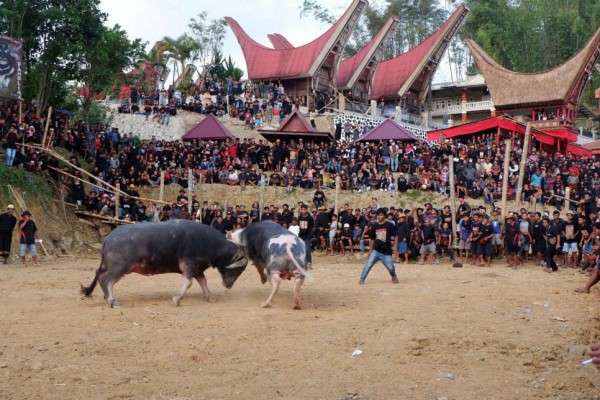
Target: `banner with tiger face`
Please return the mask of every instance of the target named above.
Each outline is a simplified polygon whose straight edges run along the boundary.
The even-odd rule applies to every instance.
[[[22,45],[21,41],[3,36],[0,39],[0,98],[21,98],[21,67],[22,59],[21,55]]]

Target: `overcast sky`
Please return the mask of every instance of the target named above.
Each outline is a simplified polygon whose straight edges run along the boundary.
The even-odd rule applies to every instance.
[[[324,24],[317,22],[310,16],[300,18],[299,9],[302,0],[219,0],[215,1],[195,0],[179,0],[166,2],[162,0],[101,0],[101,7],[108,15],[109,25],[118,24],[128,31],[130,38],[139,38],[149,43],[148,49],[157,41],[166,36],[177,37],[185,32],[189,32],[188,25],[190,19],[202,11],[206,11],[210,19],[228,16],[235,18],[252,38],[263,44],[270,45],[266,34],[273,33],[282,33],[295,46],[305,44],[320,35],[328,27]],[[227,27],[224,51],[225,58],[230,54],[237,65],[245,71],[246,65],[240,48],[231,30]],[[334,12],[336,16],[341,15],[350,2],[346,0],[320,0],[321,4]],[[443,72],[436,80],[445,80]]]

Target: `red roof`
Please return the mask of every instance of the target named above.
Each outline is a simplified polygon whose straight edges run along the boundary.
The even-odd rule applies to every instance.
[[[302,114],[297,111],[293,111],[291,115],[282,122],[278,130],[279,132],[300,133],[312,133],[317,132],[310,124]]]
[[[371,59],[375,57],[377,51],[384,42],[387,36],[393,31],[397,24],[398,20],[396,17],[390,17],[371,41],[360,50],[356,54],[349,58],[342,60],[339,67],[337,75],[337,87],[343,89],[349,86],[353,86],[354,82],[350,82],[350,85],[347,85],[353,76],[353,75],[362,73],[362,68],[366,67]],[[358,69],[362,66],[363,66],[359,72]]]
[[[526,125],[505,117],[491,117],[483,120],[443,129],[431,131],[427,133],[427,140],[434,141],[444,138],[448,139],[457,137],[466,136],[493,130],[502,129],[506,131],[513,131],[521,135],[525,135]],[[535,139],[544,144],[555,145],[555,138],[549,134],[532,128],[532,134]]]
[[[428,62],[434,55],[443,53],[449,42],[444,40],[447,36],[455,32],[468,12],[466,6],[461,4],[445,22],[434,32],[427,38],[417,46],[393,59],[379,63],[373,78],[372,86],[371,99],[392,98],[402,97],[408,90],[419,76]]]
[[[275,49],[290,49],[294,47],[284,36],[278,33],[273,33],[275,34],[270,34],[269,33],[268,38],[272,44]]]
[[[366,0],[353,0],[351,5],[338,21],[321,36],[304,46],[282,49],[274,49],[261,45],[250,37],[233,18],[227,17],[225,18],[235,35],[241,47],[247,64],[248,76],[250,80],[268,80],[282,78],[293,78],[310,77],[315,73],[324,60],[326,54],[330,52],[341,33],[352,20],[352,16]]]
[[[409,131],[391,119],[387,119],[379,125],[369,131],[357,141],[376,141],[387,140],[410,141],[416,141],[419,139]]]
[[[209,114],[193,128],[185,134],[181,139],[185,141],[194,140],[222,140],[235,138],[233,134],[215,117],[211,114]]]

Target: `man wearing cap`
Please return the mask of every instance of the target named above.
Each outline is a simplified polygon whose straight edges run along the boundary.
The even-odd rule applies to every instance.
[[[17,221],[14,215],[14,206],[11,204],[9,204],[6,209],[4,213],[0,214],[0,255],[3,259],[3,263],[7,265],[10,254],[12,238],[13,231]]]
[[[393,252],[397,247],[397,239],[394,225],[390,222],[386,220],[386,210],[381,208],[377,210],[377,220],[370,228],[369,232],[370,244],[370,249],[369,256],[366,263],[363,268],[360,278],[359,284],[363,285],[370,271],[376,262],[381,261],[387,269],[390,274],[393,283],[398,283],[398,279],[396,275],[393,259]]]

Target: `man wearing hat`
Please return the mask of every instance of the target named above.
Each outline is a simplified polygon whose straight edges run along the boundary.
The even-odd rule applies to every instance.
[[[3,263],[7,265],[10,254],[12,238],[13,231],[17,221],[14,215],[14,206],[11,204],[9,204],[6,209],[4,213],[0,214],[0,255],[3,259]]]
[[[393,259],[393,253],[397,246],[397,240],[395,227],[392,223],[386,220],[386,210],[381,208],[377,210],[377,220],[370,228],[369,232],[370,244],[370,249],[369,256],[366,263],[363,268],[360,278],[359,284],[363,285],[370,271],[376,262],[381,261],[387,269],[390,274],[393,283],[398,283],[398,279],[396,275]]]

